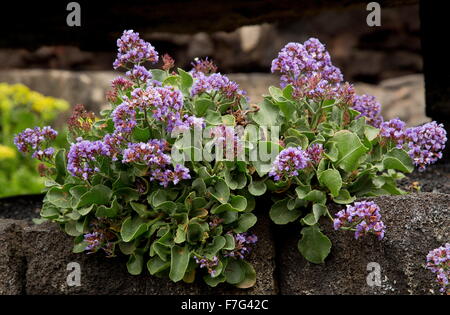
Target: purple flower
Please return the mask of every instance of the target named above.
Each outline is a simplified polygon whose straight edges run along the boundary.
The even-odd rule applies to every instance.
[[[123,34],[117,41],[118,51],[117,57],[113,64],[114,69],[125,66],[129,63],[135,64],[139,64],[148,61],[152,63],[158,62],[158,54],[155,49],[151,44],[144,41],[140,38],[138,33],[131,30],[126,30]]]
[[[227,257],[233,257],[241,259],[244,259],[245,256],[249,254],[251,250],[251,246],[249,245],[255,245],[258,240],[257,236],[256,235],[247,232],[243,233],[237,234],[234,235],[235,241],[235,247],[233,250],[229,251],[225,251],[224,256]]]
[[[143,66],[135,65],[132,70],[126,72],[126,76],[131,80],[136,81],[146,82],[152,78],[152,74],[144,67]]]
[[[39,149],[43,143],[50,141],[55,139],[58,133],[50,127],[46,126],[41,129],[40,127],[35,127],[34,129],[28,128],[23,131],[17,135],[14,139],[14,143],[20,152],[24,152],[24,153]]]
[[[238,99],[245,96],[246,92],[240,89],[238,84],[227,77],[219,73],[214,73],[208,76],[207,76],[200,72],[201,73],[197,73],[196,78],[191,90],[191,96],[195,96],[203,94],[203,93],[220,92],[222,96],[226,97],[228,99]]]
[[[374,96],[363,94],[365,95],[355,95],[354,100],[353,108],[361,113],[355,118],[366,117],[368,124],[373,126],[379,128],[383,120],[381,114],[381,105]]]
[[[438,124],[434,121],[417,127],[408,128],[405,133],[406,140],[409,150],[409,154],[412,159],[414,164],[419,167],[419,171],[423,171],[428,165],[435,163],[438,159],[442,158],[442,151],[444,150],[446,141],[447,141],[446,132],[442,124]]]
[[[125,139],[121,133],[116,132],[112,134],[108,134],[104,136],[103,141],[104,146],[103,151],[106,156],[111,157],[114,162],[118,159],[117,157],[119,153],[121,153],[120,147],[125,143]]]
[[[72,143],[68,155],[68,160],[67,169],[73,176],[77,176],[85,180],[88,180],[90,176],[99,171],[98,167],[95,164],[97,156],[106,156],[108,151],[103,142],[98,140],[99,141],[93,141],[83,140],[82,138],[78,138],[76,143]]]
[[[380,126],[380,136],[390,140],[394,142],[397,146],[398,148],[402,148],[403,142],[404,144],[405,130],[405,123],[399,119],[395,118],[388,121],[382,122]]]
[[[211,259],[207,259],[206,256],[200,257],[195,255],[194,258],[196,262],[200,267],[201,268],[206,268],[211,276],[212,277],[216,276],[217,271],[215,269],[217,266],[219,262],[219,260],[217,256],[213,256],[213,258]]]
[[[158,181],[162,186],[167,187],[171,182],[175,185],[179,183],[182,179],[190,179],[191,177],[189,173],[189,169],[181,165],[177,164],[174,170],[168,169],[157,168],[152,171],[150,175],[150,181]]]
[[[437,278],[436,282],[441,286],[440,291],[444,293],[450,293],[450,290],[446,289],[449,283],[450,273],[450,243],[446,243],[445,245],[435,249],[429,252],[427,256],[427,262],[426,267],[434,273],[436,273]]]
[[[318,164],[321,161],[323,152],[324,152],[323,146],[324,145],[315,143],[311,145],[307,148],[306,153],[308,157],[314,164]]]
[[[113,122],[114,122],[116,132],[123,133],[131,133],[134,128],[137,124],[136,119],[136,111],[133,105],[127,100],[116,107],[112,113]]]
[[[298,171],[307,167],[310,160],[306,152],[301,149],[301,147],[290,147],[281,151],[276,158],[269,173],[269,176],[274,177],[274,181],[279,181],[290,177],[299,175]]]
[[[203,75],[201,74],[208,75],[212,74],[217,71],[217,67],[210,59],[209,61],[207,57],[204,59],[195,58],[194,62],[191,63],[192,67],[193,67],[191,71],[190,72],[193,77],[197,77]]]
[[[54,148],[50,147],[46,147],[50,141],[54,140],[57,136],[57,132],[50,127],[46,126],[41,129],[40,127],[36,127],[33,129],[28,128],[23,131],[17,135],[14,139],[14,143],[20,152],[26,153],[27,152],[33,152],[32,157],[42,161],[51,159],[55,152]]]
[[[129,143],[127,148],[123,152],[123,163],[140,163],[145,164],[149,166],[164,167],[171,163],[171,159],[169,155],[165,154],[164,151],[167,150],[167,142],[164,140],[159,140],[153,139],[146,143]]]
[[[102,247],[104,240],[104,235],[101,233],[97,232],[94,232],[90,233],[84,234],[84,241],[88,244],[85,248],[85,250],[90,252],[93,253],[97,251]]]
[[[380,208],[373,201],[362,201],[360,202],[355,202],[354,205],[347,205],[346,209],[339,211],[336,215],[336,217],[333,221],[333,225],[335,230],[342,228],[355,228],[355,238],[357,239],[365,235],[370,232],[375,234],[378,238],[380,240],[384,238],[385,230],[385,224],[381,221]]]
[[[133,86],[133,82],[123,77],[118,77],[111,81],[112,88],[116,90],[125,90],[129,89]]]
[[[324,99],[330,98],[339,91],[339,83],[343,81],[343,76],[338,68],[332,65],[330,56],[321,42],[315,38],[311,38],[303,44],[297,43],[289,43],[279,52],[278,57],[273,60],[271,70],[273,73],[277,71],[281,73],[281,80],[280,85],[283,88],[289,84],[293,84],[295,97],[318,97]]]
[[[212,128],[209,132],[211,137],[212,137],[216,147],[217,152],[219,155],[220,149],[223,153],[222,156],[215,157],[219,160],[224,158],[227,160],[233,159],[239,156],[243,153],[243,144],[240,139],[234,128],[230,126],[222,125]]]

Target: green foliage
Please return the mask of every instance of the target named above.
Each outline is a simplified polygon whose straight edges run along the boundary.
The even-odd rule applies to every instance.
[[[36,171],[38,163],[26,158],[18,152],[13,142],[14,136],[25,128],[37,126],[42,126],[50,124],[59,114],[69,108],[69,104],[63,100],[45,96],[21,84],[10,85],[6,83],[0,83],[0,198],[14,195],[33,194],[40,193],[44,187],[44,178],[40,177]],[[56,141],[57,146],[63,146],[65,139],[65,132],[60,131]]]
[[[378,128],[369,125],[364,118],[354,119],[359,113],[352,109],[344,100],[323,100],[305,97],[293,97],[293,87],[289,85],[282,89],[270,87],[269,94],[259,106],[259,111],[251,116],[253,123],[261,128],[275,125],[280,127],[283,149],[289,147],[298,147],[306,151],[314,145],[321,145],[323,149],[318,161],[310,161],[308,166],[300,171],[298,176],[289,177],[287,181],[274,181],[266,175],[270,167],[260,171],[256,162],[255,166],[260,178],[253,178],[248,188],[250,193],[256,196],[263,194],[267,189],[273,193],[274,199],[269,214],[274,224],[291,224],[295,222],[300,225],[302,237],[298,244],[298,249],[307,260],[314,263],[322,263],[330,251],[331,244],[329,240],[320,230],[319,225],[324,223],[322,219],[332,219],[326,203],[349,204],[358,197],[385,194],[403,194],[396,186],[396,180],[402,176],[397,172],[408,173],[414,169],[411,159],[405,150],[396,148],[382,138]]]

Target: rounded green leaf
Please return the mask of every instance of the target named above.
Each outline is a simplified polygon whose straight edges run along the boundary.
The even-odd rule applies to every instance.
[[[174,245],[171,250],[171,259],[169,277],[172,281],[177,282],[183,279],[187,269],[189,262],[190,257],[190,253],[187,246],[182,247],[177,245]]]
[[[332,169],[328,169],[322,172],[321,172],[318,178],[319,181],[321,185],[327,187],[330,191],[333,196],[337,197],[342,186],[342,179],[340,174],[338,170]]]
[[[239,260],[231,259],[230,259],[224,271],[224,275],[226,278],[226,282],[230,283],[235,285],[245,280],[245,277],[246,271],[241,265]]]
[[[287,205],[289,200],[290,199],[282,199],[284,200],[277,201],[271,208],[269,213],[270,217],[274,223],[282,225],[282,224],[286,224],[294,221],[298,219],[302,212],[298,209],[289,210]]]
[[[301,232],[302,236],[301,240],[298,243],[298,249],[303,256],[309,261],[316,264],[323,263],[326,258],[330,252],[331,246],[331,241],[322,233],[317,225],[308,227],[304,227]]]
[[[337,159],[334,164],[339,167],[348,172],[350,172],[358,168],[360,163],[360,159],[367,153],[367,149],[356,134],[347,130],[342,130],[337,132],[330,140],[325,147],[330,148],[330,144],[334,144],[334,148],[337,152]],[[332,150],[328,153],[331,154]]]
[[[406,173],[410,173],[414,170],[414,166],[410,157],[407,152],[401,149],[395,148],[386,153],[383,159],[383,167],[386,169],[392,169],[400,171]]]
[[[140,217],[128,217],[123,223],[120,231],[122,239],[125,242],[129,242],[147,231],[148,226],[147,225]]]
[[[129,273],[133,275],[138,275],[142,273],[143,265],[143,257],[141,254],[135,253],[129,257],[129,259],[127,263],[127,268]]]
[[[81,208],[92,205],[93,204],[101,205],[105,205],[109,204],[112,194],[112,190],[108,187],[101,184],[100,184],[91,188],[91,189],[81,196],[79,201],[77,205],[77,208]]]
[[[267,187],[264,181],[253,181],[249,184],[248,189],[248,190],[252,195],[256,196],[260,196],[264,194],[266,192],[267,188]]]
[[[237,222],[237,227],[233,229],[235,233],[241,233],[245,232],[256,224],[257,220],[257,218],[254,214],[250,213],[243,213],[239,218]]]

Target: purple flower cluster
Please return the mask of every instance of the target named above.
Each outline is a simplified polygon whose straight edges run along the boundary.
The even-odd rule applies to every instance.
[[[88,245],[85,247],[85,251],[88,251],[88,255],[96,252],[101,249],[102,249],[109,255],[107,256],[112,256],[113,254],[113,243],[108,242],[107,238],[106,238],[105,234],[95,231],[91,233],[84,234],[84,242]]]
[[[279,181],[290,177],[299,175],[298,171],[307,167],[310,161],[308,154],[299,147],[290,147],[281,151],[276,158],[269,173],[269,176],[273,177],[275,181]]]
[[[153,139],[146,143],[129,143],[127,148],[123,152],[123,163],[141,163],[150,166],[160,167],[164,167],[170,164],[171,160],[170,156],[164,153],[165,150],[167,150],[167,142],[164,140],[159,140]]]
[[[442,158],[442,151],[444,150],[446,141],[447,141],[446,132],[442,124],[437,124],[434,120],[433,122],[427,123],[421,126],[409,128],[405,131],[405,136],[409,150],[409,154],[412,159],[414,164],[419,167],[420,171],[424,170],[426,166],[435,163],[438,159]]]
[[[334,227],[336,231],[341,228],[350,229],[356,228],[355,235],[356,239],[367,234],[367,233],[372,232],[377,236],[379,240],[383,239],[385,232],[385,226],[382,220],[381,222],[380,208],[373,201],[362,201],[360,202],[355,202],[354,205],[347,205],[346,209],[339,211],[336,215],[337,219],[334,219]]]
[[[234,235],[235,243],[235,247],[234,249],[230,251],[226,251],[224,254],[225,257],[233,257],[241,259],[244,259],[245,256],[250,253],[251,249],[252,248],[248,245],[252,245],[255,244],[258,240],[257,236],[256,235],[245,232],[246,233],[242,233]]]
[[[14,139],[14,143],[20,152],[26,153],[27,152],[33,152],[32,157],[41,160],[50,159],[53,155],[55,151],[52,147],[45,148],[49,142],[55,139],[58,133],[50,127],[46,126],[41,129],[40,127],[35,127],[34,129],[28,128],[23,131],[17,135]]]
[[[127,148],[123,152],[123,163],[141,163],[151,167],[150,174],[150,181],[158,181],[162,186],[167,187],[171,182],[175,185],[184,179],[190,179],[189,169],[181,165],[177,164],[173,170],[169,168],[171,163],[171,159],[169,155],[163,153],[169,149],[166,141],[153,139],[146,143],[129,143]]]
[[[137,64],[147,61],[154,63],[158,62],[158,54],[153,46],[149,43],[142,40],[137,32],[133,32],[133,30],[126,30],[123,34],[117,41],[118,51],[117,57],[113,64],[114,69],[127,65],[128,63]]]
[[[437,280],[436,278],[437,283],[441,286],[440,291],[443,293],[447,292],[450,293],[447,288],[449,284],[450,272],[450,243],[446,243],[445,245],[435,249],[429,252],[427,256],[427,262],[426,267],[433,272],[437,274]]]
[[[218,264],[219,262],[219,260],[217,256],[214,256],[211,260],[206,258],[206,256],[201,257],[195,256],[194,257],[194,258],[197,264],[200,265],[200,268],[206,268],[211,276],[212,277],[216,276],[217,272],[218,271],[214,269]]]
[[[193,62],[191,64],[193,68],[190,72],[193,77],[197,77],[203,75],[201,74],[208,75],[209,75],[217,72],[217,67],[210,59],[209,61],[207,57],[204,59],[195,58]]]
[[[222,156],[216,156],[216,159],[220,160],[224,158],[227,159],[233,159],[233,158],[241,155],[243,151],[243,144],[240,140],[239,136],[233,127],[224,125],[220,125],[213,128],[209,131],[212,138],[216,147],[216,153],[223,152]]]
[[[114,161],[118,160],[117,156],[121,153],[121,147],[125,142],[126,141],[122,134],[120,133],[114,132],[116,133],[105,135],[103,139],[104,148],[103,149],[104,154],[109,157]]]
[[[329,98],[339,90],[339,83],[343,81],[343,77],[340,70],[336,67],[332,65],[330,56],[325,47],[317,38],[311,38],[303,44],[297,43],[289,43],[279,52],[278,57],[273,60],[271,70],[273,73],[277,71],[281,72],[281,80],[280,84],[283,89],[287,84],[292,84],[295,90],[294,95],[298,97],[305,97],[303,96]]]
[[[118,77],[111,81],[111,85],[113,89],[117,90],[121,90],[121,91],[130,89],[133,85],[133,82],[123,77],[119,77],[121,76]]]
[[[126,72],[126,76],[131,80],[145,83],[151,79],[152,79],[152,74],[144,67],[139,65],[135,65],[132,70],[130,70]]]
[[[114,109],[112,113],[112,117],[114,124],[116,132],[123,133],[131,133],[134,128],[137,124],[136,119],[136,111],[134,106],[127,100],[124,101]]]
[[[167,187],[171,182],[175,185],[179,183],[182,180],[186,179],[190,179],[191,177],[189,173],[189,169],[179,164],[177,164],[173,170],[169,169],[162,170],[164,169],[158,168],[151,173],[150,178],[151,181],[156,180],[154,181],[159,181],[161,186]]]
[[[324,152],[323,146],[324,145],[315,143],[309,146],[306,151],[306,154],[312,163],[317,164],[321,161],[323,152]]]
[[[354,95],[354,101],[353,108],[361,113],[355,118],[366,117],[367,123],[375,127],[379,128],[383,120],[381,113],[381,105],[374,96],[363,94],[365,95]]]
[[[380,126],[380,136],[391,140],[395,143],[396,143],[398,148],[402,148],[403,142],[404,144],[405,130],[405,123],[399,119],[395,118],[388,121],[382,122]]]
[[[196,78],[191,90],[191,96],[199,95],[205,93],[210,93],[216,91],[229,100],[238,99],[242,97],[245,97],[246,93],[245,91],[240,89],[238,84],[227,77],[219,73],[214,73],[208,76],[200,72],[196,74]]]
[[[98,156],[107,156],[109,151],[109,150],[101,140],[93,141],[83,140],[82,138],[78,138],[76,143],[72,143],[67,157],[68,159],[67,169],[73,176],[77,176],[87,181],[91,175],[99,171],[98,167],[94,166]]]

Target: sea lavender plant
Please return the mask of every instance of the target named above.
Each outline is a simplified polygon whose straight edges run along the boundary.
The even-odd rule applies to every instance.
[[[446,243],[445,245],[435,249],[429,252],[426,258],[427,262],[425,267],[436,274],[436,281],[440,287],[440,292],[450,294],[449,282],[450,276],[450,243]]]
[[[381,115],[381,105],[373,96],[356,94],[353,86],[344,80],[341,71],[332,64],[330,56],[323,44],[313,38],[303,43],[288,43],[272,62],[272,72],[280,74],[280,88],[270,86],[269,93],[259,105],[257,111],[249,114],[249,121],[263,129],[280,131],[280,139],[270,140],[266,137],[259,141],[277,154],[274,160],[268,162],[258,161],[253,163],[255,173],[248,191],[258,197],[267,191],[272,192],[273,203],[269,213],[275,224],[301,223],[301,238],[298,243],[298,249],[307,260],[314,263],[323,263],[330,251],[332,243],[320,228],[326,218],[339,230],[352,230],[356,239],[371,232],[382,240],[387,229],[381,219],[382,209],[372,202],[359,201],[351,205],[357,198],[406,193],[397,187],[397,181],[406,173],[411,173],[416,165],[420,170],[440,158],[446,141],[445,129],[435,122],[409,129],[404,122],[398,119],[384,121]],[[334,216],[329,212],[331,203],[349,206]]]
[[[111,107],[102,111],[100,118],[88,112],[81,106],[77,106],[69,121],[70,137],[70,151],[55,150],[47,145],[57,134],[47,127],[26,130],[16,137],[16,144],[21,151],[30,153],[43,162],[39,172],[49,177],[46,195],[41,213],[43,219],[59,223],[67,234],[75,237],[74,252],[104,252],[109,258],[119,251],[130,257],[126,267],[131,274],[139,274],[146,267],[151,275],[167,276],[174,281],[193,282],[196,273],[202,273],[203,279],[213,287],[225,281],[243,288],[251,287],[256,280],[254,268],[244,257],[249,250],[248,243],[255,239],[245,234],[256,222],[256,216],[252,213],[255,203],[253,196],[246,191],[251,177],[250,170],[233,159],[226,161],[193,160],[188,163],[181,159],[173,158],[172,150],[183,151],[182,142],[184,135],[195,131],[214,130],[214,136],[225,130],[232,130],[233,148],[242,141],[233,127],[246,119],[247,103],[242,90],[225,76],[211,73],[216,70],[210,62],[196,64],[195,69],[202,75],[192,75],[182,69],[172,70],[175,61],[166,55],[162,69],[146,69],[145,64],[158,62],[158,54],[152,45],[144,41],[134,31],[125,31],[118,41],[118,54],[113,68],[125,68],[126,74],[112,81],[112,88],[108,95]],[[205,146],[211,137],[195,139]]]

